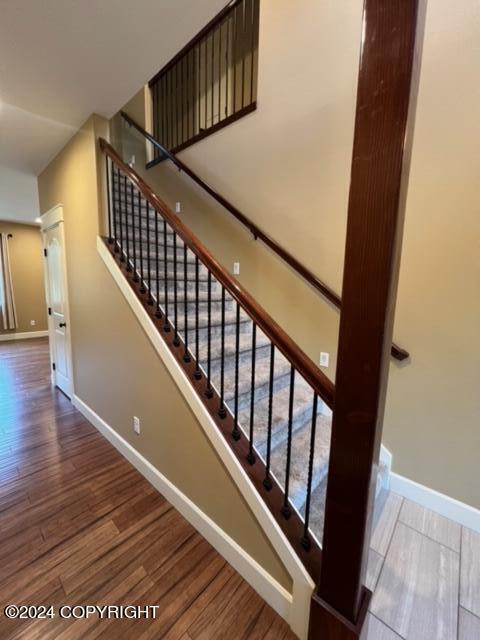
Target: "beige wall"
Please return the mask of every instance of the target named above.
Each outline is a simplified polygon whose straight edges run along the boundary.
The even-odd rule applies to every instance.
[[[44,284],[42,245],[41,233],[38,226],[5,222],[0,221],[0,233],[12,234],[9,243],[13,288],[17,314],[18,328],[12,332],[3,330],[0,319],[0,334],[29,332],[36,331],[43,331],[48,330],[46,302]],[[32,320],[36,321],[34,327],[30,324]]]
[[[395,341],[409,350],[413,358],[404,366],[392,360],[383,441],[394,454],[394,470],[414,480],[480,508],[480,392],[480,212],[478,188],[480,137],[478,113],[480,108],[478,41],[480,37],[480,17],[476,0],[453,3],[448,0],[429,2],[395,329]],[[290,0],[261,0],[258,111],[182,152],[181,158],[334,289],[341,290],[362,3],[352,0],[343,2],[304,0],[300,13]],[[326,373],[334,379],[339,315],[219,208],[166,162],[146,174],[148,181],[169,204],[182,201],[182,217],[227,267],[240,260],[242,281],[317,363],[320,351],[329,351],[334,358]],[[142,91],[125,108],[135,118],[143,117]],[[137,168],[142,173],[141,147],[136,144]]]
[[[287,589],[291,589],[291,580],[203,432],[111,277],[96,251],[96,238],[98,231],[98,200],[95,143],[97,135],[106,135],[106,121],[93,116],[38,178],[41,212],[46,211],[60,201],[64,206],[67,262],[69,286],[75,393],[182,491],[188,496]],[[134,414],[141,419],[142,436],[133,435],[132,420]]]

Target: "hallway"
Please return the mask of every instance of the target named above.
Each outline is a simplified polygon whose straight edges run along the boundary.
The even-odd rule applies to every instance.
[[[273,640],[290,640],[294,638],[286,624],[191,526],[83,417],[61,393],[50,388],[48,344],[45,339],[0,343],[0,479],[0,639],[7,640],[20,638],[37,639],[123,638],[130,639],[210,640],[214,638]],[[61,605],[99,604],[160,605],[155,620],[75,620],[59,618],[35,621],[6,619],[3,610],[7,604],[54,605],[56,612]]]
[[[63,394],[50,388],[48,344],[45,339],[0,343],[0,640],[35,639],[125,638],[129,639],[210,640],[217,639],[294,640],[286,624],[148,482],[88,423]],[[480,535],[390,492],[376,520],[372,537],[367,586],[376,591],[372,600],[368,640],[477,640],[480,636]],[[61,605],[110,604],[159,605],[156,620],[62,620],[10,621],[2,613],[7,604]]]

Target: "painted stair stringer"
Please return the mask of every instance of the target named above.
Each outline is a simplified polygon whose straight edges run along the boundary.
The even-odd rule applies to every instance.
[[[315,584],[296,554],[285,535],[261,498],[247,475],[192,386],[186,374],[158,332],[153,322],[125,278],[102,239],[97,237],[97,251],[139,322],[155,350],[165,365],[200,424],[212,445],[224,464],[292,579],[292,593],[290,594],[259,566],[257,562],[249,556],[249,572],[241,565],[235,566],[235,558],[224,549],[217,549],[239,572],[251,585],[289,624],[298,637],[302,640],[307,638],[310,601]]]

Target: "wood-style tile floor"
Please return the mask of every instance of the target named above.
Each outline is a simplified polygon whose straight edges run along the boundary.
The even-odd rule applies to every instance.
[[[128,639],[210,640],[217,639],[294,640],[287,625],[192,527],[72,406],[68,399],[50,387],[48,344],[45,339],[0,343],[0,639],[56,640],[101,638]],[[90,620],[10,620],[4,616],[4,607],[9,604],[54,605],[56,614],[60,606],[93,604],[160,605],[155,619]]]

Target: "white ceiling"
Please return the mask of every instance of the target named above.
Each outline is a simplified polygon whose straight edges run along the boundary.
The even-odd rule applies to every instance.
[[[31,221],[38,215],[38,206],[34,200],[28,205],[24,194],[16,194],[19,184],[33,175],[37,176],[93,111],[110,118],[202,27],[226,4],[225,0],[0,0],[0,219]],[[13,172],[18,176],[13,182],[7,177]]]

